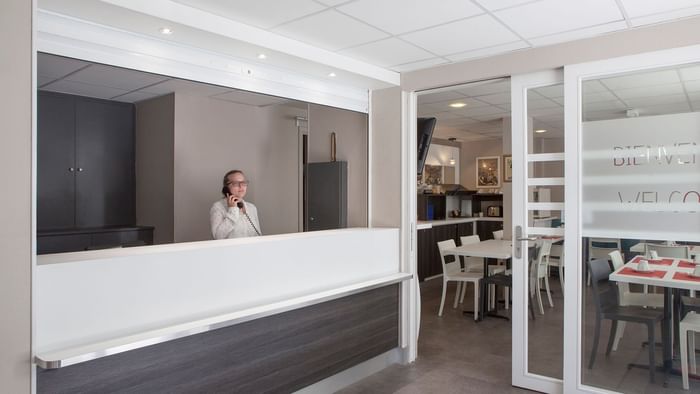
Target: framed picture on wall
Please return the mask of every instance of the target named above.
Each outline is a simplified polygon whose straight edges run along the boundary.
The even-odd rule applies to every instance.
[[[486,157],[476,157],[476,188],[499,188],[501,185],[501,181],[500,156],[490,156]]]
[[[510,155],[504,155],[503,158],[503,182],[512,182],[512,156]]]

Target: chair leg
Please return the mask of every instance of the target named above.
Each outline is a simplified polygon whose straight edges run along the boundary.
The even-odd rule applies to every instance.
[[[544,312],[543,305],[541,295],[541,282],[539,278],[538,278],[536,282],[536,292],[540,314],[542,314],[543,316]]]
[[[551,296],[551,292],[549,284],[549,277],[547,276],[544,277],[545,287],[549,303],[549,305],[552,309],[553,305],[553,304]]]
[[[624,331],[626,326],[626,322],[622,321],[621,320],[618,324],[617,329],[615,335],[615,339],[614,341],[612,350],[617,352],[618,345],[624,334]]]
[[[683,325],[681,325],[680,332],[680,342],[681,364],[682,382],[684,390],[689,390],[688,372],[688,364],[689,352],[691,352],[691,358],[694,358],[694,348],[689,348],[687,341],[688,335],[689,332],[684,329]],[[689,333],[694,336],[693,332]]]
[[[441,300],[438,316],[442,316],[445,300],[446,296],[447,286],[448,281],[443,281],[442,295]]]
[[[466,286],[466,284],[462,282],[457,282],[457,287],[454,299],[453,305],[453,309],[457,307],[461,290],[463,286]]]
[[[612,320],[608,343],[606,349],[606,356],[607,358],[610,354],[612,350],[615,339],[618,326],[618,320]]]
[[[478,322],[479,314],[479,305],[478,307],[479,301],[479,282],[473,282],[474,292],[474,320]]]
[[[654,322],[648,324],[648,340],[650,345],[648,346],[649,356],[649,365],[650,381],[652,384],[655,383],[655,371],[656,367],[655,360],[655,346],[653,345],[655,342],[655,334]]]
[[[510,288],[508,287],[504,287],[504,293],[505,305],[505,309],[508,310],[509,308],[509,296]]]
[[[465,297],[467,286],[467,285],[465,282],[462,287],[460,300],[460,304],[463,303]]]
[[[558,266],[559,272],[559,278],[561,287],[562,295],[564,292],[564,284],[563,265],[563,261],[560,261],[559,268]]]
[[[691,331],[689,332],[688,341],[688,345],[690,349],[690,369],[693,374],[697,373],[696,361],[695,352],[695,331]]]
[[[597,318],[596,318],[594,338],[589,361],[588,369],[592,369],[593,366],[595,361],[599,340],[600,333],[601,319]]]

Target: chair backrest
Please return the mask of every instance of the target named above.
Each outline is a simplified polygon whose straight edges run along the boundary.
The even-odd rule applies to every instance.
[[[616,251],[613,251],[608,254],[613,265],[613,270],[617,270],[622,267],[625,263],[621,253],[619,250],[614,250]]]
[[[618,288],[610,283],[609,277],[612,272],[609,265],[607,258],[601,259],[590,260],[586,262],[590,276],[594,302],[596,309],[596,313],[600,315],[609,308],[619,305],[619,299]]]
[[[448,239],[437,243],[442,265],[443,271],[443,275],[447,275],[452,273],[456,273],[461,271],[461,269],[459,261],[455,255],[448,252],[446,250],[455,248],[456,246],[454,239]],[[444,261],[446,256],[453,256],[455,259],[449,262]]]
[[[492,233],[495,240],[503,240],[504,230],[496,230],[498,231],[493,231],[493,233]]]
[[[620,239],[602,238],[589,238],[588,242],[589,256],[589,260],[600,259],[607,259],[610,252],[617,250],[621,250],[621,243]]]
[[[689,259],[690,255],[689,251],[689,247],[685,245],[679,246],[673,246],[656,244],[646,243],[645,246],[645,255],[650,256],[652,251],[656,251],[659,257],[674,258]]]
[[[474,244],[481,242],[479,235],[472,235],[468,236],[461,236],[460,241],[461,245],[465,245]],[[481,267],[483,262],[482,258],[474,257],[465,257],[464,259],[466,267]]]

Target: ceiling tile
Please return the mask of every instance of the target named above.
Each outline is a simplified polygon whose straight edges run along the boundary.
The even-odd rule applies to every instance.
[[[612,90],[626,89],[665,84],[676,84],[680,83],[680,79],[676,70],[666,70],[662,71],[648,72],[625,75],[617,77],[600,79],[599,81],[605,86]]]
[[[629,108],[625,104],[618,100],[613,100],[609,101],[599,101],[595,102],[585,103],[583,107],[583,112],[595,111],[614,110],[623,110]]]
[[[242,91],[233,90],[222,94],[213,96],[211,98],[242,104],[254,106],[265,106],[284,103],[289,100],[278,97],[260,94]]]
[[[683,80],[686,81],[696,80],[700,80],[700,66],[695,65],[697,66],[684,67],[680,69],[680,72]]]
[[[146,100],[157,97],[157,95],[140,91],[128,93],[127,94],[113,98],[113,100],[117,101],[133,103]]]
[[[695,102],[696,101],[700,101],[700,92],[696,92],[692,93],[689,93],[688,95],[691,101]]]
[[[564,109],[560,107],[549,107],[551,108],[547,108],[531,109],[528,114],[528,115],[534,117],[539,117],[559,114],[563,114],[564,113]]]
[[[491,104],[509,104],[511,97],[510,93],[497,93],[495,94],[479,96],[479,100]]]
[[[75,59],[58,56],[42,53],[38,53],[37,58],[37,74],[48,79],[53,80],[63,77],[72,72],[79,70],[80,68],[88,66],[90,63]]]
[[[594,80],[589,80],[583,81],[582,85],[584,94],[603,92],[607,92],[609,90],[604,86],[602,85],[598,79],[592,79]]]
[[[434,55],[413,45],[396,38],[390,38],[388,39],[366,44],[341,51],[340,53],[351,57],[366,61],[379,66],[385,67],[398,64],[403,64],[423,60],[434,57]]]
[[[145,92],[160,95],[176,92],[176,93],[197,96],[210,96],[223,93],[229,91],[230,89],[213,85],[198,83],[190,81],[173,79],[142,89]]]
[[[677,95],[657,96],[638,98],[630,98],[625,100],[625,101],[629,107],[641,107],[661,105],[668,104],[687,103],[688,99],[685,94],[679,94]]]
[[[700,80],[698,80],[694,81],[684,82],[685,89],[688,93],[692,92],[696,92],[700,91]]]
[[[700,6],[693,7],[687,8],[667,12],[649,15],[640,17],[632,18],[630,21],[632,27],[636,27],[651,24],[660,23],[697,15],[700,14]]]
[[[283,1],[273,0],[257,0],[253,1],[243,0],[172,0],[179,3],[246,24],[268,29],[288,21],[325,9],[325,7],[311,0],[287,0]]]
[[[275,32],[294,39],[334,51],[388,37],[386,33],[333,10],[329,10],[291,22],[274,29]]]
[[[607,120],[624,118],[626,117],[624,111],[592,111],[584,114],[584,122],[590,121]]]
[[[446,55],[484,48],[516,41],[518,37],[499,23],[492,17],[488,15],[482,15],[432,28],[403,35],[402,38],[419,46],[439,55]]]
[[[691,111],[690,105],[686,102],[684,103],[679,103],[669,104],[657,105],[646,107],[641,107],[637,108],[641,116],[650,116],[689,112]]]
[[[415,62],[388,67],[392,70],[398,72],[404,72],[413,71],[421,69],[427,68],[438,65],[448,63],[448,61],[442,58],[436,57],[431,59]]]
[[[465,97],[461,94],[454,91],[443,91],[443,92],[419,94],[417,100],[419,105],[424,104],[455,100],[464,98]]]
[[[503,110],[495,106],[484,106],[486,107],[474,108],[470,108],[466,107],[466,109],[462,109],[460,112],[466,116],[473,117],[477,120],[476,116],[496,114],[503,114]]]
[[[556,85],[548,86],[531,89],[533,91],[545,97],[550,98],[559,98],[564,96],[564,88],[563,84],[558,84]]]
[[[42,88],[44,90],[91,97],[105,99],[110,99],[115,96],[121,95],[128,92],[128,90],[114,88],[65,80],[61,80],[50,84]]]
[[[624,19],[614,0],[589,0],[585,1],[575,0],[544,0],[537,2],[523,5],[496,12],[495,15],[518,33],[526,38],[539,37],[556,33],[560,33],[622,20]]]
[[[563,42],[572,41],[616,31],[624,30],[628,27],[625,21],[621,20],[594,26],[561,33],[557,33],[535,38],[530,38],[529,41],[533,46],[545,46]]]
[[[468,85],[462,88],[456,89],[456,91],[467,96],[473,97],[477,97],[497,93],[510,92],[510,79],[503,79],[481,83],[477,83]]]
[[[558,104],[548,99],[534,100],[533,98],[532,100],[528,100],[528,109],[530,110],[534,110],[550,108],[559,108],[563,112],[563,108]]]
[[[617,99],[613,94],[607,91],[594,93],[589,93],[584,90],[583,95],[583,102],[588,103],[602,101],[612,101]]]
[[[530,46],[525,42],[521,40],[501,45],[469,51],[446,56],[449,59],[453,61],[461,61],[469,59],[474,59],[482,57],[487,57],[492,55],[504,53],[526,48]]]
[[[647,15],[677,10],[690,7],[698,6],[698,0],[665,0],[661,1],[625,0],[620,0],[627,14],[631,18]]]
[[[473,118],[481,121],[489,121],[494,120],[501,119],[504,117],[509,116],[509,114],[499,113],[495,114],[491,114],[483,115],[473,116]]]
[[[520,5],[526,3],[530,3],[534,0],[474,0],[488,10],[493,11]]]
[[[438,1],[430,0],[360,0],[338,7],[338,10],[395,35],[430,27],[484,13],[481,9],[471,2],[462,0],[442,0]]]
[[[678,83],[676,84],[658,85],[626,89],[615,90],[615,94],[620,98],[624,100],[630,98],[649,97],[663,95],[684,94],[682,84]]]
[[[97,64],[81,70],[65,78],[65,80],[95,85],[100,85],[129,91],[134,90],[169,79],[168,77],[122,68],[102,65]]]

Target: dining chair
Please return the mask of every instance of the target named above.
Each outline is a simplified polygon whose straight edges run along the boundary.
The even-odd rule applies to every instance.
[[[562,243],[552,244],[551,246],[549,259],[548,264],[549,267],[554,267],[558,268],[558,272],[561,289],[562,293],[564,292],[564,272],[563,274],[564,266],[564,246],[563,241]],[[551,270],[548,267],[547,272],[548,276],[551,274]]]
[[[689,384],[688,377],[689,373],[688,364],[688,360],[690,357],[690,372],[696,375],[697,371],[695,352],[695,333],[700,333],[700,315],[694,312],[689,312],[679,324],[680,334],[681,371],[682,375],[682,382],[684,390],[689,390]]]
[[[664,304],[663,294],[653,294],[634,292],[631,291],[628,283],[618,281],[619,306],[634,306],[658,308],[663,308]],[[614,272],[624,266],[625,262],[620,251],[614,251],[609,253],[610,260],[612,261]],[[620,321],[616,331],[612,350],[617,351],[619,343],[623,336],[626,324],[626,321]]]
[[[597,259],[608,259],[608,254],[613,251],[617,250],[621,250],[621,240],[612,238],[588,238],[588,251],[589,261]],[[590,287],[590,276],[587,281]]]
[[[456,247],[454,240],[450,239],[449,240],[441,241],[437,243],[442,265],[443,275],[442,296],[438,316],[442,316],[447,289],[448,282],[457,282],[457,286],[453,308],[457,307],[460,291],[463,285],[466,289],[467,283],[472,283],[474,287],[474,319],[478,320],[479,281],[483,275],[479,272],[468,272],[462,271],[460,263],[456,255],[447,252],[448,249],[452,249]],[[445,258],[452,255],[453,260],[447,263]]]
[[[541,242],[536,261],[533,263],[530,275],[530,287],[531,291],[534,291],[537,298],[540,314],[544,314],[541,292],[541,283],[544,282],[545,287],[550,307],[553,307],[553,305],[547,272],[549,264],[549,258],[551,250],[552,241],[546,239]]]
[[[464,257],[465,269],[466,272],[479,272],[483,275],[483,258],[475,257]],[[469,236],[461,236],[460,241],[461,245],[477,244],[481,242],[479,235],[471,235]],[[488,266],[488,272],[489,276],[499,273],[503,273],[507,270],[505,266]],[[495,301],[495,286],[489,286],[489,290],[491,305],[492,308]],[[506,304],[507,306],[509,301],[508,292],[508,288],[504,288]],[[460,299],[460,303],[463,301],[467,287],[463,287]]]
[[[596,320],[595,325],[594,337],[588,365],[588,369],[592,369],[595,361],[600,337],[601,322],[606,319],[611,321],[611,327],[605,357],[610,356],[618,323],[622,321],[633,323],[646,324],[648,333],[648,343],[655,344],[655,325],[663,320],[663,312],[636,306],[623,306],[619,304],[618,287],[609,281],[609,277],[612,271],[606,258],[586,262],[591,281]],[[648,346],[650,382],[655,383],[655,346]]]
[[[658,244],[646,243],[645,246],[645,256],[650,257],[652,251],[656,251],[659,257],[666,258],[670,258],[689,259],[690,257],[689,246],[685,245],[680,245],[674,246]]]
[[[504,230],[496,230],[498,231],[493,231],[492,233],[495,240],[502,240],[504,235]]]

